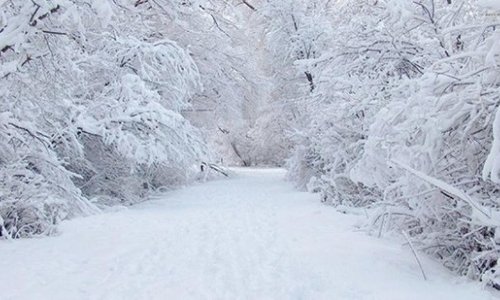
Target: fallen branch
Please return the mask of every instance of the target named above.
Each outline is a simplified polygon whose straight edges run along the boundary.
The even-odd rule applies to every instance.
[[[205,166],[225,176],[225,177],[229,177],[229,173],[221,167],[215,164],[210,163],[202,162],[202,166]]]

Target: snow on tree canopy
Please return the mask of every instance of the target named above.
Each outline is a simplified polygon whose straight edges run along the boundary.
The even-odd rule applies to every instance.
[[[145,200],[155,193],[209,178],[210,171],[222,169],[216,164],[287,167],[289,179],[299,188],[319,194],[322,201],[342,211],[366,215],[364,230],[379,237],[390,234],[406,239],[414,252],[425,252],[456,273],[500,290],[499,242],[500,186],[500,3],[496,0],[414,0],[352,0],[182,1],[160,0],[0,0],[0,184],[0,238],[7,239],[54,234],[60,220],[97,213],[114,206],[128,206]]]
[[[2,87],[2,107],[2,145],[0,175],[4,178],[0,206],[2,221],[2,236],[12,238],[52,232],[59,220],[78,215],[93,213],[100,207],[118,204],[122,205],[140,201],[156,189],[176,186],[192,180],[196,174],[194,166],[208,159],[210,154],[200,133],[180,114],[182,109],[188,108],[191,97],[201,90],[199,71],[188,52],[166,37],[151,24],[143,23],[141,10],[130,2],[98,1],[85,2],[75,1],[10,1],[2,4],[3,15],[0,35]],[[163,17],[158,14],[156,23]]]

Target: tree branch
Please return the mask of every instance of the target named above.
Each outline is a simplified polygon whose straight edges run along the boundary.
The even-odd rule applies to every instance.
[[[256,11],[256,8],[252,5],[250,3],[249,4],[247,0],[242,0],[243,4],[244,4],[249,8],[254,11]]]

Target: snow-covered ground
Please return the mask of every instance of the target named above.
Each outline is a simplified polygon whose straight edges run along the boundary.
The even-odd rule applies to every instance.
[[[332,208],[322,205],[314,195],[298,192],[283,180],[284,172],[280,170],[239,169],[235,178],[202,184],[166,194],[160,198],[129,209],[69,221],[62,224],[61,235],[49,238],[0,242],[0,299],[13,299],[272,299],[493,299],[498,295],[481,289],[478,284],[454,277],[429,259],[422,259],[429,281],[424,281],[409,249],[395,242],[373,238],[362,232],[355,232],[353,227],[358,217],[339,214]]]

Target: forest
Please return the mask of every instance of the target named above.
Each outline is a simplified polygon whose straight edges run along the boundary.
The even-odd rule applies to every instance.
[[[287,177],[298,189],[318,194],[326,206],[345,213],[366,216],[362,229],[372,236],[408,239],[415,250],[435,259],[455,274],[500,290],[500,47],[500,0],[0,0],[0,241],[55,235],[62,220],[94,215],[110,209],[140,203],[159,192],[176,189],[220,176],[218,166],[278,167],[287,169]],[[209,175],[200,173],[200,166],[215,166],[204,170]]]

